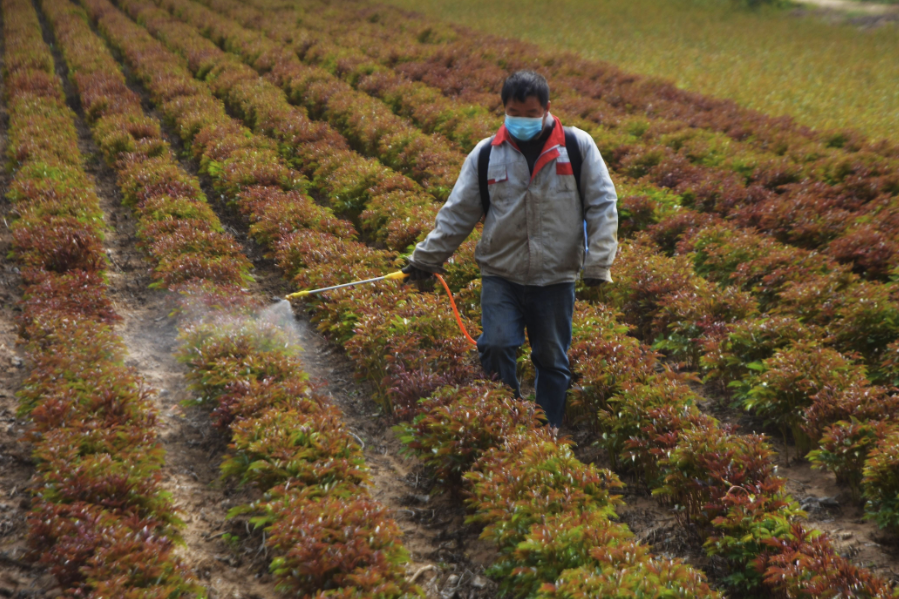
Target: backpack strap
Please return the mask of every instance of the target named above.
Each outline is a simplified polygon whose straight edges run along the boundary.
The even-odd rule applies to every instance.
[[[568,154],[576,184],[579,198],[583,204],[584,198],[581,188],[581,174],[583,159],[577,139],[574,133],[569,128],[564,128],[566,149]]]
[[[478,155],[478,182],[483,212],[485,218],[490,206],[490,201],[488,185],[488,168],[490,157],[492,150],[492,143],[487,143],[482,146]]]

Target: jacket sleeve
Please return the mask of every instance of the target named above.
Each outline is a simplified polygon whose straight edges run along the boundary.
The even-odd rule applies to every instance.
[[[617,211],[617,194],[607,168],[592,137],[584,131],[577,130],[577,137],[583,160],[581,171],[581,187],[584,197],[584,205],[588,244],[588,249],[583,268],[583,278],[599,279],[611,282],[610,269],[617,253],[618,216]]]
[[[412,264],[429,272],[441,272],[443,264],[468,237],[483,214],[478,181],[477,165],[480,148],[491,139],[481,141],[468,156],[462,167],[461,172],[449,197],[437,214],[435,227],[422,242],[417,244],[411,258]]]

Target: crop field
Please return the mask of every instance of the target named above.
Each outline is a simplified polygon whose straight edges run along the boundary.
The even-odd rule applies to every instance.
[[[895,24],[864,32],[849,24],[839,26],[813,18],[794,18],[790,9],[734,10],[735,2],[712,0],[561,0],[548,12],[540,2],[458,0],[388,0],[391,4],[490,33],[504,32],[552,48],[581,52],[586,57],[609,62],[628,71],[669,80],[686,89],[736,101],[743,105],[770,115],[791,115],[804,125],[819,128],[854,128],[876,139],[899,137],[899,91],[894,83],[899,77],[899,39]]]
[[[357,599],[529,597],[790,598],[899,597],[899,237],[899,146],[885,126],[887,139],[828,121],[818,128],[638,75],[586,57],[472,30],[382,4],[351,0],[0,0],[2,27],[2,234],[0,415],[0,596],[89,598],[290,597]],[[578,289],[570,356],[574,373],[565,424],[558,438],[541,424],[532,402],[483,377],[477,354],[459,332],[445,294],[389,282],[274,303],[289,292],[380,276],[403,266],[412,245],[430,230],[468,152],[503,122],[498,86],[508,72],[536,68],[551,82],[554,115],[594,136],[619,193],[620,247],[610,286]],[[473,254],[480,227],[448,263],[445,274],[469,331],[479,331],[481,282]],[[522,380],[534,380],[526,350],[518,361]]]

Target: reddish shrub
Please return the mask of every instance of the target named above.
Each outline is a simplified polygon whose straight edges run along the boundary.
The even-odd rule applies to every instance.
[[[538,410],[533,403],[513,399],[508,388],[496,383],[482,383],[464,387],[444,387],[420,402],[420,413],[412,423],[399,426],[402,442],[412,451],[420,455],[424,462],[433,468],[438,479],[445,484],[456,485],[461,483],[461,477],[484,452],[499,445],[509,435],[539,427]]]
[[[87,226],[72,217],[50,217],[37,222],[27,222],[24,218],[17,221],[13,229],[13,249],[18,260],[26,266],[58,273],[64,273],[76,270],[95,272],[103,269],[105,265],[105,254],[103,250],[101,238],[93,227]]]
[[[324,588],[337,589],[354,586],[368,591],[388,581],[405,587],[403,566],[408,560],[408,555],[399,540],[403,534],[394,521],[387,516],[385,508],[370,499],[345,500],[330,494],[316,499],[313,494],[301,489],[287,494],[284,498],[265,506],[274,519],[269,529],[268,547],[276,552],[277,556],[271,563],[271,569],[279,581],[278,588],[297,594],[307,595]]]

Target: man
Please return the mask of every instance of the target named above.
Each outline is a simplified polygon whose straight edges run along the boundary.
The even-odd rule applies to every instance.
[[[582,268],[584,283],[590,287],[611,281],[610,268],[617,250],[617,194],[594,140],[585,132],[571,127],[568,138],[576,141],[577,149],[569,152],[561,121],[550,114],[549,86],[544,78],[533,71],[519,71],[506,78],[500,93],[507,117],[495,136],[481,141],[466,159],[450,197],[438,213],[434,230],[417,246],[405,271],[413,281],[428,278],[451,256],[486,212],[482,236],[474,253],[482,275],[482,334],[477,341],[482,366],[488,375],[496,374],[520,396],[515,360],[526,329],[536,372],[536,402],[542,407],[551,426],[557,429],[562,420],[571,376],[567,354],[571,340],[575,281]],[[571,156],[576,156],[580,156],[580,181],[576,183]],[[488,204],[482,192],[485,162]],[[489,150],[489,163],[480,154]]]

